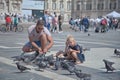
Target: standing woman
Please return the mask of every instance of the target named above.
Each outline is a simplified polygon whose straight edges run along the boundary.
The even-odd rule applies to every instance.
[[[58,32],[58,19],[56,14],[54,18],[53,16],[52,22],[53,28],[52,26],[52,31],[57,32]]]
[[[16,14],[14,17],[14,30],[16,33],[18,22],[18,18]]]

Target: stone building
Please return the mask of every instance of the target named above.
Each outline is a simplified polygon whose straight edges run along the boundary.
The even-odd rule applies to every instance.
[[[22,2],[22,0],[0,0],[0,13],[21,13],[21,10],[22,6],[21,8]]]
[[[116,11],[120,13],[120,0],[72,0],[72,5],[71,16],[74,18],[86,16],[93,18],[96,18],[100,16],[104,16],[109,13],[113,11]]]
[[[45,10],[47,10],[51,13],[52,13],[56,12],[58,16],[59,14],[63,15],[64,19],[64,21],[68,21],[71,17],[71,0],[45,0]]]

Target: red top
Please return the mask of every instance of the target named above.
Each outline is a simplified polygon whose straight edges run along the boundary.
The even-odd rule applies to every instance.
[[[6,17],[5,21],[6,19],[6,23],[11,23],[11,18],[10,17]]]

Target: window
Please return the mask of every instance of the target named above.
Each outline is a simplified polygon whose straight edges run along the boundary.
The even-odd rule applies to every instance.
[[[67,1],[67,10],[71,10],[71,2],[69,1]]]
[[[79,1],[77,1],[76,4],[77,4],[76,7],[77,10],[80,10],[80,8],[82,5],[83,4]]]
[[[4,3],[0,3],[0,9],[4,9]]]
[[[64,8],[63,0],[61,0],[60,3],[60,10]]]
[[[87,4],[86,2],[86,10],[92,10],[92,4],[88,2]]]
[[[52,2],[52,9],[55,10],[56,8],[56,2]]]
[[[118,0],[118,4],[120,4],[120,0]],[[118,5],[118,9],[120,9],[120,5]]]
[[[80,5],[77,5],[77,10],[80,10]]]
[[[103,10],[104,8],[104,4],[102,3],[98,3],[97,8],[99,10]]]
[[[110,10],[116,9],[116,0],[111,0],[110,3],[110,7],[109,5]]]
[[[48,9],[48,1],[46,1],[45,4],[45,9]]]

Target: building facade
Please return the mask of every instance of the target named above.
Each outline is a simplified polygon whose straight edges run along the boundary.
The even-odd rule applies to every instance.
[[[72,17],[74,18],[87,16],[91,18],[96,18],[102,16],[104,16],[109,13],[113,11],[116,11],[120,13],[120,0],[72,0],[72,3],[71,16]]]
[[[68,21],[71,17],[71,0],[45,0],[45,10],[50,11],[48,12],[52,13],[56,12],[58,16],[60,13],[64,18],[64,22]]]
[[[45,1],[44,6],[45,4],[44,9],[44,10],[48,10],[51,14],[52,13],[56,12],[58,16],[59,14],[63,15],[64,19],[64,21],[68,21],[71,17],[71,0],[32,0],[35,1]],[[24,0],[0,0],[0,13],[22,13],[23,10],[35,10],[36,11],[36,9],[33,9],[23,8],[23,6],[22,6],[24,2],[25,1],[29,1],[30,0],[26,0],[22,1]],[[36,13],[40,12],[38,10],[38,12],[34,12]]]
[[[21,13],[21,10],[22,6],[21,8],[22,2],[22,0],[0,0],[0,13]]]

